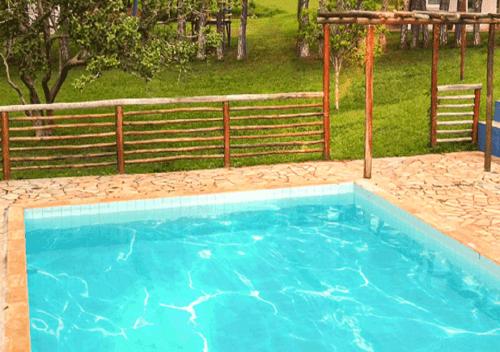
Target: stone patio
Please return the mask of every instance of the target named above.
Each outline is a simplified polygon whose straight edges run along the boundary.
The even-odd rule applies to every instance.
[[[3,308],[0,314],[0,331],[6,330],[7,351],[22,351],[22,347],[11,344],[14,340],[26,338],[22,332],[25,326],[9,326],[4,330],[4,315],[12,317],[27,311],[27,307],[7,306],[5,285],[8,281],[6,268],[7,230],[12,231],[13,226],[22,226],[22,208],[82,204],[206,193],[346,182],[354,181],[382,196],[448,235],[472,248],[480,254],[500,264],[500,159],[494,159],[491,173],[483,173],[483,154],[478,152],[464,152],[447,154],[375,159],[373,163],[373,177],[370,181],[361,179],[363,165],[362,161],[331,162],[316,162],[262,166],[234,169],[220,169],[158,174],[46,179],[0,182],[0,200],[2,229],[0,233],[0,288],[0,302]]]

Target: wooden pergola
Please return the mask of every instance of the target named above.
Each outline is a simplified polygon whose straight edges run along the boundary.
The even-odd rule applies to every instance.
[[[439,11],[401,11],[387,12],[365,11],[318,12],[318,23],[323,25],[324,40],[323,47],[323,84],[324,96],[323,104],[325,120],[329,122],[330,70],[330,25],[342,25],[355,24],[366,25],[368,28],[366,40],[365,65],[365,141],[364,164],[364,178],[370,178],[372,167],[372,132],[373,110],[373,81],[375,25],[403,25],[407,24],[420,25],[433,25],[433,46],[431,76],[431,116],[435,116],[437,105],[437,99],[438,77],[437,72],[439,52],[439,35],[441,26],[451,24],[467,25],[482,24],[489,25],[487,64],[487,90],[486,113],[486,141],[484,165],[485,171],[491,171],[492,137],[493,103],[493,85],[495,34],[496,26],[500,24],[500,14],[487,14],[459,12],[455,13]],[[464,57],[466,40],[462,40],[461,53],[461,80],[463,77]],[[435,119],[431,119],[431,145],[435,139]]]

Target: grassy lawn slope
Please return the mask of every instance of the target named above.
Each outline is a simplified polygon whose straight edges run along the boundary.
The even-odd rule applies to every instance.
[[[307,91],[318,91],[322,90],[321,61],[317,58],[298,60],[295,55],[296,15],[296,3],[292,1],[272,0],[255,0],[263,12],[277,13],[269,17],[252,18],[249,22],[249,59],[245,62],[235,61],[238,24],[233,24],[233,46],[223,63],[212,60],[194,63],[188,72],[179,77],[178,73],[167,70],[154,80],[148,83],[122,72],[109,72],[82,92],[75,90],[70,82],[79,75],[78,71],[73,72],[58,98],[59,102],[92,100],[112,98],[157,97]],[[429,135],[430,79],[431,49],[401,50],[397,48],[398,34],[390,34],[389,51],[378,57],[375,62],[374,157],[410,155],[435,152],[466,150],[474,148],[467,144],[453,144],[432,149],[428,145]],[[344,67],[341,79],[341,111],[332,110],[332,158],[337,159],[348,159],[363,158],[364,98],[364,77],[362,67]],[[486,83],[486,46],[467,49],[465,83]],[[459,83],[459,50],[455,48],[443,48],[440,53],[439,84]],[[148,172],[223,166],[221,161],[182,161],[153,165],[144,165],[131,168],[130,172]],[[40,171],[30,174],[34,176],[100,174],[114,173],[113,167],[99,170],[63,170],[57,173]],[[305,156],[293,156],[287,155],[244,160],[237,165],[305,160]],[[0,82],[1,105],[18,103],[14,94],[3,78]],[[500,73],[495,78],[498,100],[500,89]],[[481,113],[484,119],[485,89],[483,89]],[[500,50],[496,50],[496,64],[500,67]]]

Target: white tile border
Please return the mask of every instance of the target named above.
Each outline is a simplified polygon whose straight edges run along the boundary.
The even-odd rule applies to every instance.
[[[98,215],[140,210],[143,211],[207,205],[212,205],[231,204],[269,200],[276,200],[290,198],[309,197],[323,195],[331,195],[353,193],[353,182],[348,183],[282,188],[265,190],[232,192],[199,195],[193,196],[184,196],[154,199],[127,201],[108,202],[88,205],[67,206],[25,209],[25,220],[46,219],[70,216],[79,216]]]
[[[389,225],[399,230],[424,246],[444,253],[445,257],[459,267],[471,272],[482,279],[487,282],[489,287],[494,287],[500,290],[500,265],[481,255],[477,252],[461,243],[455,239],[443,233],[419,218],[389,201],[372,191],[365,188],[358,184],[354,184],[354,202],[362,202],[361,208],[368,208],[369,212],[384,218]]]

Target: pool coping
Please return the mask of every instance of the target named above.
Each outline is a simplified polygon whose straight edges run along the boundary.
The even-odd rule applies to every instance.
[[[190,192],[182,192],[161,196],[155,196],[139,195],[104,198],[91,198],[74,200],[30,202],[18,204],[9,207],[7,213],[7,232],[6,297],[5,324],[5,352],[23,352],[31,350],[28,292],[25,230],[25,209],[32,209],[50,207],[95,205],[103,203],[124,202],[142,200],[152,200],[164,198],[175,198],[188,196],[230,193],[238,193],[238,191],[230,190],[217,190],[194,193]],[[409,202],[404,202],[378,186],[374,185],[370,180],[359,179],[349,182],[341,182],[335,183],[329,182],[305,185],[296,185],[284,188],[296,188],[332,185],[353,184],[382,198],[391,204],[410,214],[420,221],[477,253],[480,259],[483,256],[480,249],[465,240],[467,236],[461,236],[459,230],[452,233],[443,229],[442,219],[438,216],[431,216],[427,213],[421,213],[416,205]],[[240,190],[246,192],[285,189],[279,186],[269,186]],[[494,263],[500,264],[495,258],[485,257]]]

